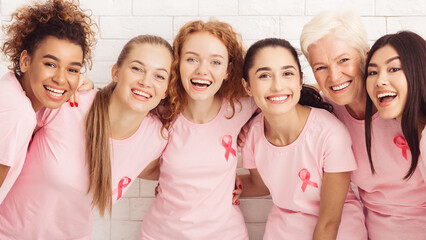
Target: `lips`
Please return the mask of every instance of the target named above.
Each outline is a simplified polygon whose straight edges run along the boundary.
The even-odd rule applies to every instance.
[[[205,89],[212,85],[212,81],[204,79],[192,79],[190,80],[192,85],[198,89]]]
[[[387,103],[392,101],[397,95],[397,94],[398,93],[389,91],[387,92],[381,92],[377,94],[377,98],[378,98],[380,103]]]
[[[341,84],[337,85],[336,85],[329,87],[334,91],[341,91],[345,89],[350,85],[352,81],[348,81]]]
[[[277,103],[276,104],[287,102],[286,101],[289,97],[290,96],[285,94],[281,94],[279,95],[275,95],[266,97],[267,100],[273,103]]]
[[[44,88],[47,94],[47,96],[54,100],[61,100],[64,96],[64,95],[67,91],[68,90],[55,88],[51,86],[43,85]]]
[[[139,99],[143,101],[147,101],[152,98],[152,95],[149,93],[148,92],[136,89],[131,89],[131,92]]]

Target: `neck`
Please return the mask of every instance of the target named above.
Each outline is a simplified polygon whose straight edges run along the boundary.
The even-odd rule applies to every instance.
[[[199,124],[207,123],[214,119],[216,117],[220,110],[222,103],[222,99],[221,99],[217,97],[215,97],[205,100],[197,100],[189,99],[188,97],[188,106],[184,109],[182,113],[186,119],[187,119],[192,122]]]
[[[22,74],[22,76],[19,80],[19,77],[18,79],[22,87],[25,92],[26,96],[30,99],[32,106],[35,112],[39,111],[43,106],[37,101],[36,97],[35,97],[30,84],[30,80],[28,79],[26,74]]]
[[[265,136],[270,143],[276,146],[285,146],[290,144],[294,142],[298,137],[302,131],[306,123],[311,109],[307,107],[297,104],[292,110],[284,114],[280,115],[275,115],[264,113],[265,119],[265,127],[264,125]]]
[[[359,98],[355,101],[349,104],[345,105],[345,107],[349,113],[352,117],[358,120],[364,120],[365,118],[365,113],[366,99],[367,97],[365,92],[362,96],[358,97]]]
[[[138,129],[143,120],[147,116],[148,112],[143,113],[137,112],[127,108],[117,97],[113,91],[108,109],[109,111],[109,117],[111,130],[111,134],[112,138],[118,140],[122,140],[128,138],[134,134]]]

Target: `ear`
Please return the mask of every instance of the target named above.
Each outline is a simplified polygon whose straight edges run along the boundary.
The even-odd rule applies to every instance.
[[[370,48],[368,48],[366,52],[366,57],[365,55],[366,59],[367,59],[370,52]]]
[[[31,62],[31,57],[28,53],[27,50],[25,50],[21,52],[20,57],[19,66],[22,73],[28,71],[29,66]]]
[[[118,78],[119,73],[119,69],[117,65],[118,64],[114,64],[111,70],[112,79],[114,82],[118,82],[119,76]]]
[[[252,94],[250,86],[248,82],[249,81],[246,81],[243,77],[241,80],[243,87],[244,85],[245,90],[249,96],[252,96]]]

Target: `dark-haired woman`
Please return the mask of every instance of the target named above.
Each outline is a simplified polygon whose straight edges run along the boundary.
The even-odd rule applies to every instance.
[[[94,32],[91,28],[94,24],[89,15],[85,14],[79,7],[77,3],[59,0],[52,0],[45,2],[26,6],[19,9],[12,14],[10,25],[4,26],[6,39],[0,50],[9,58],[11,66],[8,68],[13,71],[3,76],[0,82],[0,134],[0,205],[15,182],[23,166],[29,142],[36,126],[36,113],[44,107],[53,109],[59,107],[74,94],[79,82],[81,69],[86,66],[91,66],[91,49],[94,44]]]
[[[269,214],[265,232],[264,239],[367,239],[362,208],[349,186],[351,172],[357,168],[351,148],[351,138],[344,125],[331,114],[331,106],[323,101],[315,90],[302,84],[302,74],[296,51],[285,39],[263,39],[250,46],[246,56],[243,73],[244,77],[243,83],[248,94],[252,96],[262,112],[252,121],[242,153],[243,166],[249,169],[250,174],[241,176],[244,188],[242,196],[258,196],[271,194],[274,204]]]

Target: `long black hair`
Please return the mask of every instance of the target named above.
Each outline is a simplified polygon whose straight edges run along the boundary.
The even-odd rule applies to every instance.
[[[301,77],[302,75],[301,67],[297,52],[293,46],[285,39],[273,38],[266,38],[256,42],[249,48],[245,57],[243,68],[243,77],[248,84],[249,82],[249,69],[253,67],[254,58],[258,52],[262,49],[266,47],[281,47],[288,50],[291,54],[297,64],[299,71]],[[326,110],[332,112],[333,108],[331,104],[324,102],[321,96],[316,89],[308,85],[304,84],[302,86],[300,97],[298,104],[305,105],[317,108],[321,108]]]
[[[389,34],[382,37],[377,40],[372,47],[366,61],[366,67],[365,72],[367,73],[368,67],[372,57],[377,50],[387,45],[392,46],[398,53],[407,81],[408,92],[407,93],[407,100],[402,115],[401,125],[403,133],[410,150],[412,158],[410,168],[404,179],[409,179],[413,174],[416,169],[420,152],[418,132],[422,120],[426,114],[426,106],[425,102],[426,98],[426,41],[420,36],[415,33],[408,31],[402,31],[395,34]],[[371,121],[373,113],[373,104],[371,99],[367,97],[365,120],[365,133],[366,145],[372,173],[375,173],[371,152]],[[367,80],[368,74],[365,75],[365,81]]]

